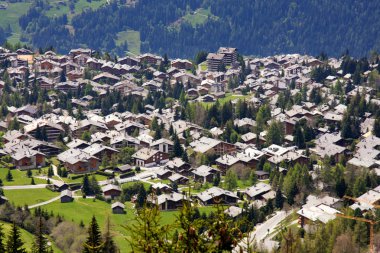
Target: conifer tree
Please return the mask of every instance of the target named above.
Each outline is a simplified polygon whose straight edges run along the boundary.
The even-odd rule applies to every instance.
[[[91,189],[89,179],[87,174],[85,174],[83,178],[82,185],[82,193],[85,195],[90,195],[91,193]]]
[[[6,245],[6,252],[9,253],[25,253],[27,252],[24,247],[24,243],[21,238],[21,234],[18,228],[14,222],[7,238]]]
[[[13,180],[13,176],[10,169],[9,168],[7,175],[6,176],[6,180],[9,182]]]
[[[138,193],[137,197],[136,206],[138,208],[140,208],[144,206],[147,194],[145,189],[143,185],[141,185],[139,190]]]
[[[39,219],[36,231],[35,237],[32,248],[32,253],[49,253],[50,251],[47,238],[44,236],[43,231],[43,223],[42,216],[39,216]]]
[[[103,248],[104,244],[101,237],[101,233],[97,222],[95,216],[93,216],[88,229],[88,236],[86,241],[84,244],[83,248],[82,253],[101,253]]]
[[[114,242],[110,232],[110,221],[109,217],[107,217],[106,230],[105,234],[104,235],[104,246],[102,250],[102,253],[116,253],[118,250]]]
[[[3,225],[0,225],[0,252],[5,252],[4,236]]]

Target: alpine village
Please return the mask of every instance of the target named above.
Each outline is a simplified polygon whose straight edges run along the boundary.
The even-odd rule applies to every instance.
[[[374,51],[364,57],[353,57],[348,50],[338,56],[299,54],[274,54],[270,56],[250,56],[227,44],[214,51],[200,50],[193,57],[173,58],[169,54],[137,53],[116,53],[85,47],[73,48],[63,53],[51,47],[45,49],[7,42],[0,49],[0,253],[49,253],[53,252],[116,253],[137,252],[160,253],[223,252],[246,253],[339,253],[380,252],[380,55]]]

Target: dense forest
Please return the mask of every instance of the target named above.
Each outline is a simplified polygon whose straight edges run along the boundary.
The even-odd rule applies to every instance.
[[[43,48],[53,45],[58,51],[65,52],[73,47],[84,46],[120,53],[127,49],[126,44],[116,45],[115,41],[118,32],[130,29],[140,31],[142,52],[168,53],[172,57],[188,57],[194,55],[200,49],[214,51],[220,46],[231,46],[239,48],[240,52],[247,55],[272,55],[278,53],[290,53],[295,52],[316,55],[323,51],[329,55],[338,56],[347,49],[355,56],[368,54],[369,50],[380,49],[380,2],[373,0],[366,1],[354,0],[338,0],[334,1],[322,0],[306,0],[290,1],[276,0],[258,1],[198,0],[168,0],[164,1],[140,0],[135,7],[127,7],[124,0],[113,1],[109,4],[95,10],[87,10],[69,20],[66,15],[59,17],[47,17],[43,12],[44,8],[49,8],[40,0],[32,5],[27,13],[20,18],[19,22],[23,31],[22,40]],[[193,13],[200,8],[209,10],[211,14],[205,21],[195,25],[182,17]]]

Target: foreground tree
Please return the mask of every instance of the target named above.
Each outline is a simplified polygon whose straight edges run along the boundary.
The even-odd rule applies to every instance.
[[[95,216],[93,216],[90,224],[88,230],[88,236],[86,241],[84,244],[83,248],[82,253],[101,253],[103,249],[104,244],[102,240],[101,233],[97,222]]]
[[[106,229],[105,233],[103,237],[104,237],[104,245],[102,251],[102,253],[114,253],[118,252],[118,249],[115,244],[111,235],[110,228],[110,220],[108,216],[107,218]]]
[[[6,252],[9,253],[25,253],[27,252],[24,247],[24,243],[21,238],[21,235],[19,229],[16,225],[17,224],[13,223],[11,230],[7,238],[6,245]]]
[[[43,221],[41,216],[40,215],[36,231],[35,237],[32,248],[31,252],[34,253],[48,253],[52,252],[51,248],[48,245],[48,241],[46,237],[44,236],[43,231]]]

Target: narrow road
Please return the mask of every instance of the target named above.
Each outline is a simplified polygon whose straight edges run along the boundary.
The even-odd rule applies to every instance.
[[[269,238],[267,238],[271,233],[275,232],[276,228],[279,224],[282,221],[289,215],[294,211],[287,211],[289,212],[282,211],[278,211],[275,215],[263,223],[256,226],[254,232],[250,233],[249,238],[244,238],[232,252],[239,252],[240,246],[246,251],[248,245],[252,245],[255,241],[258,246],[263,248],[263,250],[271,250],[277,246],[277,242],[272,240],[273,236],[269,236]]]
[[[16,190],[33,189],[41,189],[46,187],[48,185],[46,184],[39,184],[35,185],[24,185],[8,186],[3,186],[2,188],[5,190]]]
[[[49,204],[60,199],[60,195],[58,196],[46,201],[32,205],[28,206],[29,209],[35,208],[41,206]]]
[[[56,166],[52,164],[52,167],[54,176],[58,177],[61,181],[65,181],[58,175],[58,171],[57,166]]]

